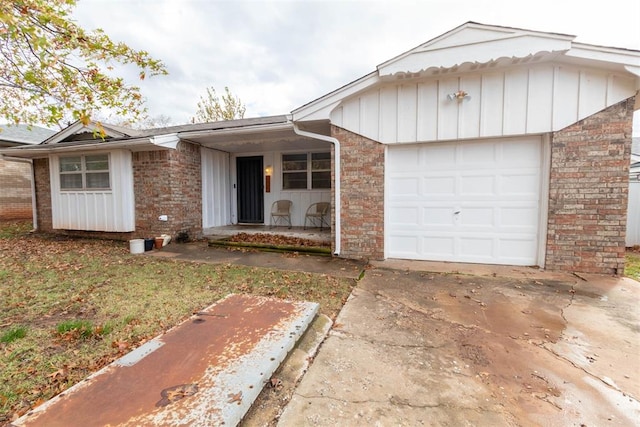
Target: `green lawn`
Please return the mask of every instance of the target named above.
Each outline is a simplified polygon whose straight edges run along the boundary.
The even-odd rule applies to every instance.
[[[640,253],[636,252],[632,252],[628,251],[626,254],[625,277],[626,276],[635,280],[640,281]]]
[[[354,286],[354,281],[320,274],[296,273],[230,265],[197,264],[129,254],[128,243],[99,240],[88,240],[29,234],[30,223],[0,223],[0,426],[74,384],[112,361],[230,293],[245,293],[319,302],[321,312],[334,319]]]

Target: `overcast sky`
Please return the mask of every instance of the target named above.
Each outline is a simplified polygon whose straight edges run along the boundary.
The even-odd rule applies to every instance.
[[[168,115],[174,124],[187,123],[194,114],[198,101],[208,87],[214,87],[221,94],[226,86],[247,105],[246,117],[284,114],[374,70],[377,65],[469,21],[541,31],[575,35],[578,42],[640,50],[640,0],[442,0],[403,1],[311,0],[286,1],[266,0],[243,1],[193,0],[79,0],[74,17],[86,29],[102,27],[113,40],[124,41],[133,48],[146,50],[166,64],[170,75],[139,82],[131,73],[129,81],[141,86],[151,116]]]

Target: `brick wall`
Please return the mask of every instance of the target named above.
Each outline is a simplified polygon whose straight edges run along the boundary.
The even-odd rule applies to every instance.
[[[135,235],[141,237],[159,235],[165,233],[174,236],[181,232],[187,233],[190,238],[199,238],[202,234],[202,194],[200,148],[196,145],[184,142],[180,142],[177,150],[169,150],[142,152],[133,153],[134,184],[136,219],[136,230]],[[158,221],[159,215],[168,215],[168,221]]]
[[[49,160],[45,158],[46,159],[34,159],[34,169],[36,196],[37,226],[38,230],[46,232],[53,231],[52,223],[51,192],[49,170]]]
[[[332,126],[331,135],[340,141],[341,153],[341,256],[349,258],[374,259],[383,259],[384,255],[384,145],[336,126]]]
[[[629,168],[634,98],[630,98],[557,132],[552,135],[548,230],[548,239],[546,251],[546,269],[605,274],[623,274],[624,270],[626,219],[628,192],[628,172]]]
[[[31,177],[31,167],[28,163],[0,160],[0,219],[32,219],[32,200]]]

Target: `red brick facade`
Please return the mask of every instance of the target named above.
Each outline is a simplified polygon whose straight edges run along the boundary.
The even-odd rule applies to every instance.
[[[340,256],[349,258],[370,259],[384,259],[384,145],[336,126],[332,126],[331,135],[341,142],[341,251]]]
[[[32,219],[32,206],[31,167],[28,163],[0,160],[0,219]]]
[[[37,229],[41,231],[49,232],[53,231],[52,220],[51,195],[51,191],[49,169],[49,159],[35,159],[34,162],[35,189],[36,193]]]
[[[156,236],[165,233],[175,237],[179,232],[187,233],[189,238],[199,238],[202,233],[202,212],[200,158],[200,147],[182,141],[176,150],[163,150],[132,153],[135,201],[136,229],[134,233],[116,233],[73,231],[65,230],[66,234],[126,240],[131,238]],[[52,226],[51,194],[48,159],[39,159],[34,162],[36,181],[36,197],[38,209],[38,229],[47,232],[55,231]],[[159,214],[168,215],[168,221],[158,221]]]
[[[202,191],[200,146],[180,141],[177,150],[154,151],[133,153],[134,186],[136,219],[136,236],[152,236],[165,233],[174,236],[182,232],[187,233],[190,238],[200,237],[202,233]],[[168,215],[168,221],[158,221],[159,214]]]
[[[551,145],[551,166],[549,195],[548,238],[546,252],[546,269],[559,270],[606,274],[623,274],[624,267],[626,220],[628,192],[628,172],[629,168],[634,98],[630,98],[593,115],[553,134]]]

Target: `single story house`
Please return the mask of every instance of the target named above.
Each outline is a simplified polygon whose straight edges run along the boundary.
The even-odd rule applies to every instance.
[[[34,206],[32,202],[34,193],[33,189],[32,170],[29,159],[16,159],[12,162],[0,159],[0,220],[32,219]],[[0,149],[25,145],[37,144],[55,133],[54,131],[36,126],[0,124]]]
[[[36,146],[0,151],[3,155],[33,160],[37,201],[38,229],[92,233],[129,238],[165,233],[198,236],[207,228],[241,223],[268,224],[271,203],[281,198],[293,201],[292,225],[302,226],[306,209],[312,202],[330,201],[333,248],[335,256],[370,259],[390,258],[536,266],[546,269],[611,274],[623,273],[632,123],[640,81],[640,51],[576,43],[573,36],[469,22],[377,66],[373,72],[300,107],[288,115],[179,126],[139,132],[106,126],[107,139],[94,139],[92,125],[74,124]]]

